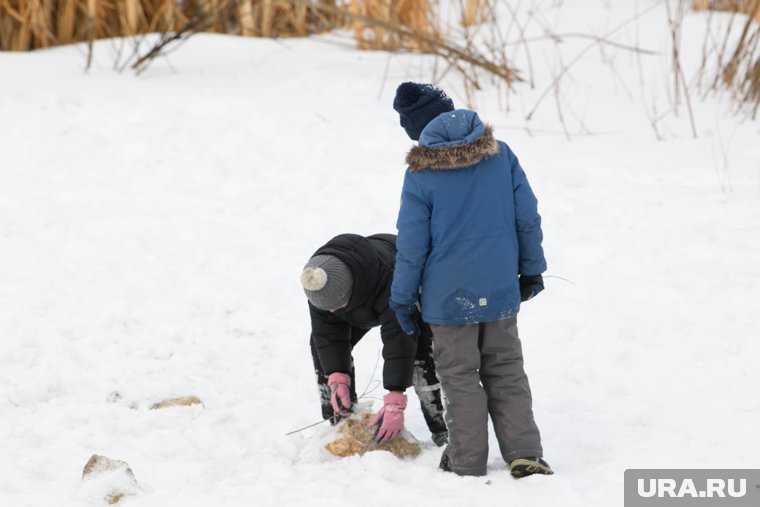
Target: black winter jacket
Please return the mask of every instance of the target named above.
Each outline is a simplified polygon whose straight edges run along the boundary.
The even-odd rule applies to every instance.
[[[386,390],[403,390],[412,385],[414,361],[417,344],[417,335],[406,335],[399,326],[393,311],[388,305],[396,255],[395,235],[381,234],[365,237],[353,234],[342,234],[332,239],[316,251],[313,255],[329,254],[339,258],[350,267],[353,277],[353,286],[350,300],[346,308],[333,312],[318,309],[309,303],[313,339],[324,372],[328,375],[334,372],[348,373],[351,368],[351,351],[356,339],[352,342],[352,327],[364,330],[379,326],[383,345],[383,383]]]

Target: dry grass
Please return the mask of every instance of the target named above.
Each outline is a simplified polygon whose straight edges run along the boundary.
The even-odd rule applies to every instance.
[[[409,49],[422,49],[420,39],[405,36],[402,32],[391,30],[388,26],[401,27],[411,32],[427,34],[437,39],[437,23],[430,4],[427,0],[351,0],[349,7],[349,27],[353,30],[359,49],[382,49],[386,50]]]
[[[97,39],[179,30],[194,20],[215,18],[215,23],[204,31],[252,36],[302,36],[336,27],[336,19],[320,12],[321,5],[336,6],[333,0],[186,0],[182,2],[175,0],[0,0],[0,50],[23,51]]]
[[[736,12],[744,14],[752,14],[756,22],[760,22],[760,9],[753,0],[693,0],[692,5],[692,9],[699,11],[710,10]]]
[[[741,23],[741,30],[734,46],[726,44],[732,34],[733,23],[727,28],[721,45],[709,51],[705,48],[704,61],[714,54],[717,61],[717,74],[713,80],[713,89],[722,88],[728,90],[740,109],[747,110],[752,118],[757,118],[760,113],[760,0],[693,0],[692,7],[696,10],[713,10],[728,11],[747,15],[746,20]]]
[[[22,51],[94,39],[133,35],[160,30],[174,30],[187,20],[174,0],[0,0],[0,50]]]
[[[56,45],[87,41],[89,46],[87,68],[92,64],[93,40],[156,33],[158,37],[145,53],[142,48],[142,38],[136,40],[133,52],[124,63],[120,51],[116,66],[123,69],[128,65],[139,73],[170,47],[199,32],[210,32],[267,37],[304,36],[340,28],[347,28],[352,31],[359,49],[418,51],[438,56],[448,67],[464,75],[469,88],[479,89],[477,73],[481,70],[509,86],[518,77],[506,57],[505,51],[484,53],[471,44],[468,37],[461,43],[443,35],[436,15],[435,0],[0,0],[0,50],[24,51]],[[488,18],[489,0],[461,0],[461,24],[464,30],[478,23],[496,23]]]
[[[435,21],[432,7],[427,0],[346,0],[340,3],[336,0],[51,0],[0,0],[0,50],[23,51],[97,39],[160,32],[177,31],[195,20],[215,19],[210,26],[203,26],[203,31],[265,37],[304,36],[339,27],[347,27],[354,31],[359,47],[370,49],[418,49],[419,43],[380,26],[358,20],[365,18],[428,33],[435,33]],[[476,0],[473,5],[477,6],[481,0]]]

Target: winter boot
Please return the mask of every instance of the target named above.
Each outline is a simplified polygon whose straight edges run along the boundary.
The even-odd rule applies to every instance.
[[[414,363],[413,378],[413,385],[420,402],[422,412],[426,423],[432,435],[432,440],[439,448],[448,442],[448,433],[445,421],[441,389],[441,385],[437,377],[432,352],[432,332],[427,324],[419,322],[421,331],[418,341],[418,347]]]
[[[517,458],[510,463],[510,469],[512,477],[516,478],[520,478],[535,474],[550,475],[554,473],[547,462],[539,457],[526,457],[522,458]]]
[[[453,472],[448,455],[444,452],[441,457],[440,463],[438,468],[443,471],[446,472]]]
[[[440,447],[448,443],[448,431],[444,431],[435,433],[432,434],[432,439],[436,446]]]

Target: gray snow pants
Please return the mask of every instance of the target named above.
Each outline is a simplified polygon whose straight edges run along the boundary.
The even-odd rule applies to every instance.
[[[460,475],[485,475],[488,456],[488,417],[490,413],[502,457],[508,463],[519,457],[543,457],[539,431],[533,417],[531,391],[523,366],[522,350],[517,330],[516,317],[492,322],[459,326],[431,325],[434,337],[434,358],[443,389],[446,421],[449,431],[449,443],[444,452],[451,470]]]

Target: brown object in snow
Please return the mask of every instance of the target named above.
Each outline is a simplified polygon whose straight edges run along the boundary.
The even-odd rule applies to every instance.
[[[126,475],[128,483],[137,488],[137,482],[133,472],[127,463],[123,461],[114,460],[104,456],[93,454],[84,467],[82,475],[83,479],[87,479],[90,476],[96,476],[106,472]],[[109,504],[117,504],[123,497],[135,494],[129,487],[125,489],[120,486],[113,486],[110,492],[105,495],[104,500]]]
[[[421,452],[421,447],[408,432],[404,432],[388,441],[379,443],[372,439],[376,427],[370,427],[369,423],[373,413],[365,412],[346,419],[339,424],[338,431],[342,436],[324,447],[332,454],[339,457],[345,457],[355,455],[363,455],[365,452],[379,450],[389,451],[399,458],[403,458],[408,456],[415,457]],[[411,440],[406,437],[411,436]]]
[[[202,402],[198,397],[194,396],[184,396],[186,397],[175,398],[164,400],[160,402],[153,404],[149,409],[160,409],[175,406],[190,406],[195,404],[199,404],[203,406]]]

